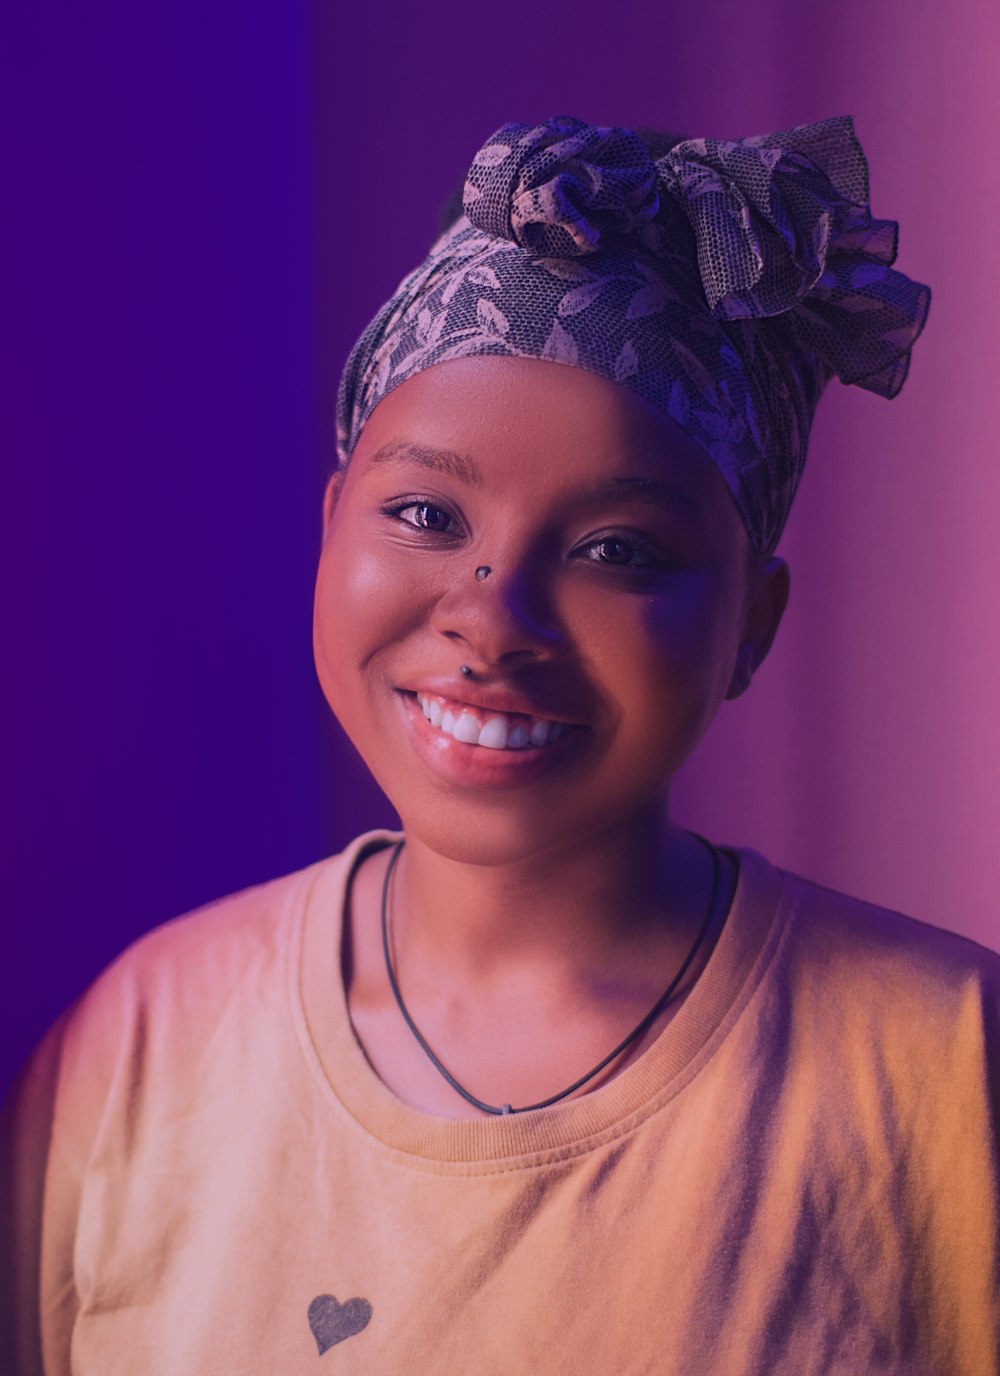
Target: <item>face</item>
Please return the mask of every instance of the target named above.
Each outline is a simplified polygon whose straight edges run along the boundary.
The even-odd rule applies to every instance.
[[[723,699],[742,691],[770,644],[787,595],[787,569],[778,559],[760,568],[751,558],[742,522],[720,474],[694,441],[625,387],[577,368],[541,360],[483,357],[452,360],[415,374],[384,398],[369,418],[343,479],[328,490],[315,605],[314,642],[318,675],[329,704],[402,819],[406,831],[453,859],[494,864],[597,841],[604,832],[663,814],[671,778],[702,737]]]

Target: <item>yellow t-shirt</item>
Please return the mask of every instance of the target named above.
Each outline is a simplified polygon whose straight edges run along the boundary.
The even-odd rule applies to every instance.
[[[373,1073],[350,1027],[340,972],[339,945],[346,876],[363,852],[398,838],[382,831],[363,834],[343,853],[165,924],[128,949],[48,1034],[5,1114],[8,1245],[6,1352],[19,1376],[288,1376],[429,1374],[531,1376],[751,1376],[995,1376],[999,1372],[998,1113],[1000,1098],[1000,957],[969,941],[779,872],[754,851],[736,851],[741,874],[730,915],[702,976],[658,1039],[618,1076],[587,1095],[529,1114],[477,1119],[441,1119],[404,1106]]]

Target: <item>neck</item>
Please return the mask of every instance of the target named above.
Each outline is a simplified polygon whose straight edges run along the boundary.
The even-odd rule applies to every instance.
[[[512,861],[484,864],[449,858],[409,832],[391,880],[389,893],[394,949],[409,968],[433,968],[437,979],[487,989],[517,982],[544,982],[549,988],[591,987],[617,975],[629,980],[641,972],[651,952],[686,948],[705,913],[712,887],[713,861],[703,845],[666,819],[665,806],[610,826],[599,834]]]

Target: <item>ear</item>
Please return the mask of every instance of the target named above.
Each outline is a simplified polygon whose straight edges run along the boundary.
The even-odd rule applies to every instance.
[[[740,696],[749,686],[753,675],[769,652],[788,601],[790,586],[790,572],[787,564],[782,558],[772,557],[750,575],[747,604],[743,632],[731,681],[725,696],[730,699]]]
[[[343,485],[346,469],[338,468],[330,477],[325,488],[322,509],[322,540],[325,542],[334,513]]]

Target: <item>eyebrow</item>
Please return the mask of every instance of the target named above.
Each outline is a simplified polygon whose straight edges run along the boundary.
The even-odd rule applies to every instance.
[[[366,462],[364,471],[368,472],[379,464],[413,462],[436,471],[443,472],[468,484],[476,486],[482,485],[482,476],[472,459],[454,451],[432,448],[401,441],[392,441],[381,447]]]
[[[700,512],[700,504],[685,488],[663,480],[645,477],[614,477],[600,484],[586,494],[587,505],[610,501],[631,501],[676,514],[696,517]]]
[[[619,476],[610,478],[581,494],[581,504],[588,506],[596,506],[609,501],[630,501],[688,517],[699,515],[699,503],[686,489],[665,480],[642,476]],[[366,472],[381,464],[412,462],[438,472],[443,472],[471,486],[483,486],[484,478],[472,458],[453,451],[418,445],[405,441],[391,441],[371,455],[364,466]]]

